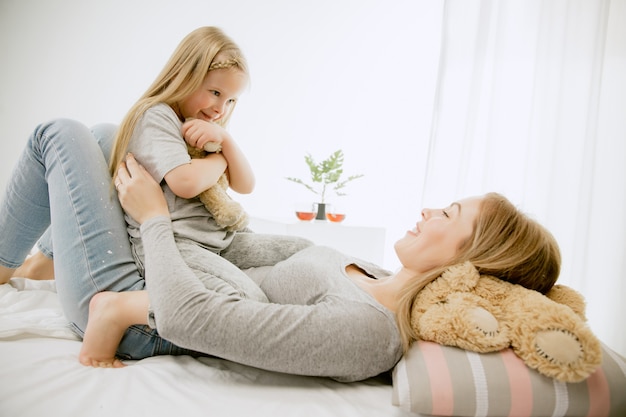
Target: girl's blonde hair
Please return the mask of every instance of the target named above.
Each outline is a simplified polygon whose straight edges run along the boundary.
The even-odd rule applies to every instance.
[[[470,260],[480,274],[490,275],[501,279],[545,294],[555,283],[560,273],[561,257],[558,244],[552,234],[536,221],[530,218],[515,207],[508,199],[497,193],[490,193],[485,195],[480,204],[479,213],[475,221],[473,231],[469,238],[462,243],[455,258],[446,264],[436,268],[413,280],[407,285],[399,301],[397,312],[397,320],[405,351],[417,337],[411,325],[411,314],[417,294],[425,285],[438,277],[449,267]]]
[[[119,165],[124,159],[136,124],[148,109],[158,103],[164,103],[174,107],[177,103],[196,91],[201,85],[209,71],[219,69],[235,68],[247,75],[249,74],[246,60],[237,44],[233,41],[218,28],[214,27],[202,27],[192,32],[183,39],[153,83],[128,112],[122,121],[116,135],[112,150],[109,168],[113,178]],[[235,106],[233,105],[228,113],[215,122],[226,127]]]

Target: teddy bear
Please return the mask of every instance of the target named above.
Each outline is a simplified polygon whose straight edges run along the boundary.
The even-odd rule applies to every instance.
[[[601,344],[586,324],[584,299],[578,292],[564,285],[556,285],[545,295],[533,290],[486,275],[481,275],[470,261],[451,267],[419,292],[412,307],[411,324],[420,339],[478,352],[494,352],[510,347],[529,367],[546,376],[565,382],[579,382],[585,379],[599,367],[602,361]]]
[[[225,172],[220,177],[215,185],[200,193],[198,197],[212,215],[217,224],[229,231],[239,231],[245,229],[248,224],[248,215],[240,204],[231,198],[227,192],[229,185],[228,179]],[[187,146],[189,155],[193,158],[202,158],[208,153],[221,151],[221,145],[214,142],[208,142],[203,149],[199,149]]]

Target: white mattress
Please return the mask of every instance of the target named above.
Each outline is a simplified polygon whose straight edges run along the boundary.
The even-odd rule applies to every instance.
[[[77,359],[81,343],[68,328],[57,298],[53,281],[37,281],[15,278],[8,284],[0,285],[0,416],[14,417],[39,416],[116,416],[183,416],[248,416],[263,417],[294,416],[397,417],[410,415],[391,404],[392,387],[389,382],[381,378],[356,383],[344,384],[327,379],[294,376],[263,371],[219,359],[163,356],[131,362],[123,369],[95,369],[82,366]]]

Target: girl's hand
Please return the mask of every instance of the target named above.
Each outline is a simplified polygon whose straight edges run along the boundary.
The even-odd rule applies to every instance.
[[[126,161],[121,163],[114,181],[118,194],[119,201],[127,214],[140,224],[151,218],[159,216],[169,216],[169,212],[164,195],[159,185],[147,171],[135,159],[132,154],[128,154]]]
[[[189,119],[182,125],[182,134],[186,142],[191,146],[198,149],[204,149],[204,145],[209,142],[213,142],[219,145],[229,136],[225,129],[218,124],[199,119]]]

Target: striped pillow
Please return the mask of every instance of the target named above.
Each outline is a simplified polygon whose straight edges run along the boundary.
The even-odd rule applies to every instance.
[[[522,360],[509,349],[491,353],[478,353],[424,341],[417,341],[393,370],[393,404],[411,412],[443,416],[626,416],[626,360],[603,344],[603,361],[601,367],[585,381],[578,383],[563,383],[544,376],[526,366]]]

